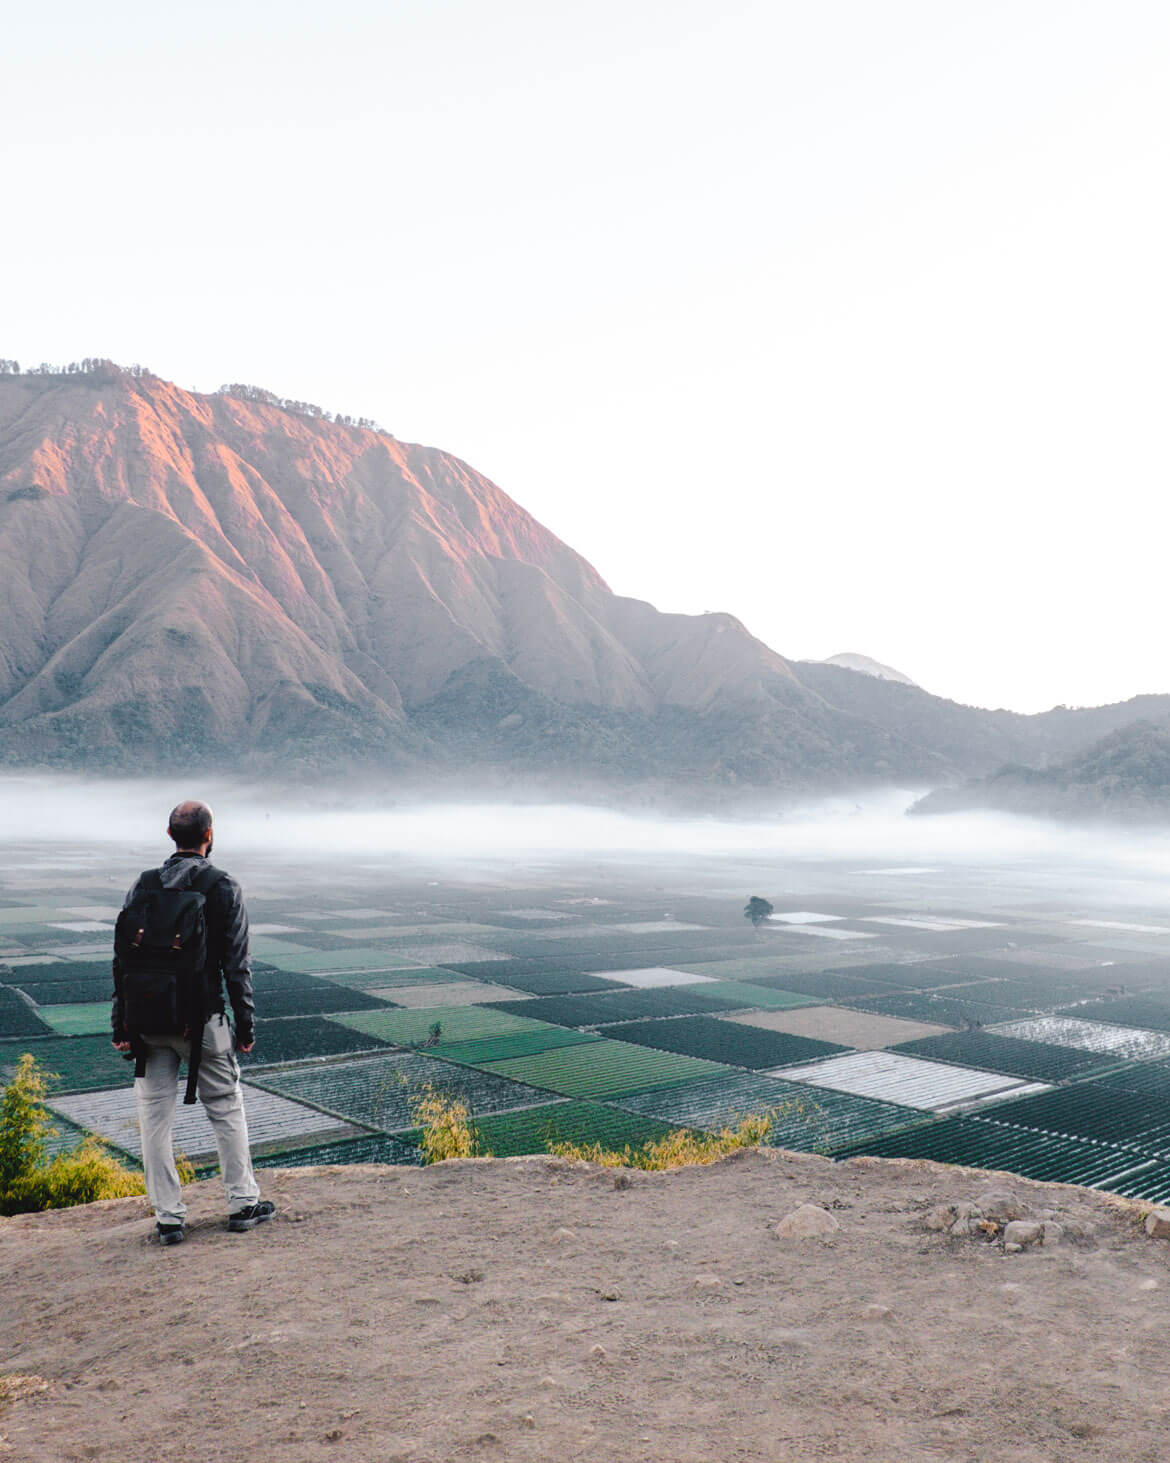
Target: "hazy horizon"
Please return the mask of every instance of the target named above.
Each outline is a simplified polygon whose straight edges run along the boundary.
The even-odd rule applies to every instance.
[[[89,778],[76,775],[0,774],[0,849],[43,845],[48,855],[64,846],[81,853],[93,846],[120,850],[123,861],[149,866],[173,851],[165,833],[166,814],[176,801],[193,794],[208,799],[217,817],[214,859],[237,868],[287,863],[325,868],[354,859],[382,861],[392,878],[407,866],[468,872],[468,877],[530,877],[535,870],[595,862],[601,878],[617,877],[621,866],[697,869],[716,879],[745,862],[759,871],[762,888],[743,891],[773,895],[801,870],[835,866],[849,879],[863,875],[897,880],[897,894],[911,898],[921,875],[928,886],[981,868],[994,882],[978,889],[977,898],[994,903],[998,884],[1031,886],[1067,903],[1089,898],[1095,908],[1156,905],[1170,871],[1170,826],[1136,830],[1104,825],[1085,826],[992,812],[906,817],[914,793],[895,789],[859,798],[824,797],[750,816],[665,814],[560,802],[520,804],[499,800],[429,800],[411,796],[381,807],[359,792],[313,796],[221,778]]]

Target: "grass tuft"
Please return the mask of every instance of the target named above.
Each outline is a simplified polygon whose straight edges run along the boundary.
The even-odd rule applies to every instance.
[[[554,1145],[552,1151],[560,1156],[585,1161],[605,1167],[623,1167],[654,1171],[713,1163],[733,1152],[762,1144],[773,1126],[772,1113],[745,1116],[735,1127],[728,1126],[717,1132],[709,1133],[686,1129],[674,1130],[663,1137],[637,1146],[627,1145],[621,1149],[606,1149],[600,1144],[563,1143]]]

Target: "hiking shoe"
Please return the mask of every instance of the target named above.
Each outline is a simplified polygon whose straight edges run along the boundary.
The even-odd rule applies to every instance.
[[[156,1232],[159,1243],[164,1246],[178,1245],[185,1239],[184,1225],[180,1223],[161,1223],[156,1223]]]
[[[244,1232],[271,1218],[276,1210],[272,1201],[259,1201],[229,1215],[228,1228],[230,1232]]]

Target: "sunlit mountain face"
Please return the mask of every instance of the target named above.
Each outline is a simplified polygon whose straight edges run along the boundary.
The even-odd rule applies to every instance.
[[[144,372],[91,361],[84,368],[0,376],[0,754],[7,763],[137,769],[204,764],[226,770],[266,768],[280,773],[361,768],[395,776],[490,771],[627,784],[781,790],[895,781],[921,787],[992,767],[1053,737],[1041,719],[982,712],[836,667],[793,666],[727,614],[673,615],[611,592],[597,571],[480,473],[451,455],[245,387],[198,395]]]

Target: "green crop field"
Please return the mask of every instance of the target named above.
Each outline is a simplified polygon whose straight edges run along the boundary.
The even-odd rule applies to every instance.
[[[248,1075],[252,1084],[372,1128],[395,1133],[415,1125],[414,1107],[430,1087],[440,1094],[466,1102],[473,1115],[547,1102],[547,1093],[478,1069],[455,1065],[415,1052],[389,1052],[376,1056],[314,1065],[310,1067],[257,1070]]]
[[[966,983],[949,987],[942,991],[932,992],[937,997],[944,997],[949,1000],[971,1001],[980,1004],[989,1004],[1001,1009],[1012,1009],[1022,1016],[1033,1014],[1040,1008],[1035,1004],[1022,1000],[1008,989],[1008,982],[996,980],[989,980]]]
[[[806,995],[782,988],[730,981],[719,981],[703,986],[703,992],[709,999],[722,1001],[729,1009],[751,1009],[774,1010],[787,1009],[815,1004],[814,1000]]]
[[[487,1070],[536,1086],[576,1098],[602,1098],[695,1080],[727,1070],[714,1063],[616,1041],[609,1040],[562,1048],[491,1064]]]
[[[67,922],[72,917],[58,905],[37,904],[17,905],[0,908],[0,934],[10,936],[17,927],[36,927],[46,933],[65,933],[44,931],[44,927],[50,922]]]
[[[408,1045],[427,1042],[435,1026],[439,1027],[439,1046],[524,1031],[539,1030],[547,1024],[521,1014],[512,1014],[487,1005],[469,1005],[411,1009],[382,1010],[337,1018],[339,1023],[358,1031],[366,1032],[398,1045]]]
[[[690,986],[618,989],[611,987],[595,994],[556,996],[521,1002],[492,1002],[493,1008],[518,1014],[525,1013],[560,1025],[592,1027],[620,1021],[732,1010],[736,1000],[708,994],[718,989],[717,983],[704,983]]]
[[[1170,1160],[1158,1160],[1135,1170],[1129,1176],[1117,1179],[1103,1186],[1121,1195],[1161,1205],[1170,1204]]]
[[[347,989],[364,990],[376,989],[380,990],[391,989],[397,986],[408,986],[457,982],[463,978],[458,972],[444,967],[405,965],[398,969],[354,972],[340,972],[320,978]]]
[[[760,976],[746,982],[759,986],[772,986],[806,996],[813,1002],[839,1001],[852,996],[873,996],[892,993],[895,987],[864,977],[855,976],[846,970],[803,971],[788,971],[782,977]],[[687,968],[706,975],[722,977],[719,971],[729,962],[721,962],[717,964],[699,965]]]
[[[243,1058],[261,1163],[416,1162],[414,1107],[428,1088],[468,1102],[491,1150],[510,1155],[565,1140],[621,1147],[676,1128],[712,1130],[768,1108],[776,1114],[771,1143],[835,1155],[878,1142],[1055,1177],[1106,1183],[1143,1197],[1170,1196],[1170,1025],[1170,939],[1149,929],[1089,927],[1070,918],[1047,870],[1037,882],[1023,866],[1006,867],[991,896],[979,868],[858,867],[855,855],[821,861],[675,850],[668,857],[542,856],[529,878],[526,863],[436,857],[432,863],[287,849],[227,853],[231,826],[224,824],[226,865],[240,877],[253,921],[258,1042],[254,1056]],[[0,1067],[9,1072],[23,1049],[36,1052],[75,1124],[123,1123],[133,1110],[132,1071],[107,1041],[110,927],[123,890],[142,866],[138,850],[64,846],[45,855],[0,842]],[[1053,1091],[983,1109],[950,1125],[900,1103],[911,1091],[891,1084],[881,1101],[784,1079],[788,1065],[850,1049],[809,1037],[836,1034],[832,1012],[788,1019],[787,1009],[826,1003],[965,1029],[902,1044],[894,1050],[954,1068],[1056,1085]],[[838,924],[754,931],[741,914],[750,892]],[[1163,890],[1151,873],[1145,902],[1117,918],[1161,929]],[[705,978],[691,985],[654,986],[662,967]],[[865,1017],[867,1039],[903,1040]],[[838,942],[824,933],[864,929],[872,938]],[[342,1120],[368,1131],[343,1141]],[[291,1117],[277,1097],[303,1104]],[[954,929],[915,928],[934,918]]]
[[[25,1042],[9,1040],[0,1041],[0,1068],[10,1074],[22,1052],[33,1053],[43,1071],[58,1074],[48,1085],[53,1092],[70,1093],[127,1085],[132,1081],[133,1067],[112,1046],[108,1034],[70,1037],[53,1036]]]
[[[674,1019],[628,1023],[602,1028],[600,1034],[660,1049],[703,1058],[734,1066],[759,1069],[812,1060],[849,1050],[838,1044],[777,1032],[702,1015]]]
[[[1120,1178],[1148,1165],[1146,1157],[1136,1152],[1086,1139],[1056,1136],[975,1117],[955,1116],[892,1134],[865,1140],[848,1151],[891,1157],[923,1158],[945,1163],[1013,1172],[1038,1181],[1071,1183],[1111,1189]]]
[[[111,1032],[111,1004],[109,1000],[92,1003],[62,1004],[41,1007],[39,1015],[59,1034],[69,1036]]]
[[[310,1147],[294,1148],[261,1156],[254,1160],[254,1168],[286,1168],[327,1165],[364,1164],[417,1165],[422,1159],[418,1149],[400,1138],[382,1134],[371,1134]],[[215,1166],[209,1166],[204,1172],[216,1173]]]
[[[596,991],[613,990],[620,982],[589,974],[580,969],[510,960],[504,960],[497,962],[454,962],[447,967],[470,978],[487,980],[538,996]]]
[[[600,1143],[604,1148],[621,1149],[627,1145],[636,1146],[663,1137],[672,1130],[668,1125],[655,1119],[595,1103],[575,1101],[565,1101],[481,1119],[476,1124],[480,1152],[503,1157],[550,1151],[556,1143]]]
[[[1170,998],[1151,996],[1125,996],[1068,1006],[1057,1011],[1058,1015],[1071,1016],[1081,1019],[1166,1032],[1170,1032]]]
[[[786,1081],[782,1078],[744,1072],[737,1072],[680,1087],[618,1100],[621,1107],[660,1119],[672,1125],[715,1131],[734,1125],[747,1116],[770,1115],[774,1125],[766,1141],[772,1146],[827,1153],[861,1139],[923,1121],[922,1113],[889,1103]]]
[[[0,986],[0,1037],[29,1037],[47,1034],[51,1029],[34,1011],[23,997],[15,990],[6,986]]]
[[[853,997],[840,1003],[853,1008],[923,1022],[959,1027],[967,1021],[975,1021],[984,1025],[1021,1018],[1022,1013],[1016,1010],[967,1000],[949,999],[944,992],[934,995],[921,992],[907,992],[872,998],[866,997]]]
[[[254,972],[254,996],[258,1015],[269,1017],[299,1016],[394,1009],[391,1004],[362,990],[356,990],[320,979],[297,974],[291,981],[284,978],[284,972]]]
[[[952,1032],[909,1041],[890,1049],[908,1055],[1058,1084],[1077,1077],[1112,1061],[1098,1053],[1010,1037],[980,1030]]]
[[[717,980],[723,980],[782,984],[785,976],[791,969],[791,957],[755,955],[745,955],[741,957],[717,961],[677,965],[675,968]]]
[[[1170,1152],[1170,1111],[1162,1094],[1136,1093],[1115,1087],[1103,1088],[1095,1082],[1085,1082],[998,1105],[995,1115],[997,1122],[1040,1130],[1047,1133],[1092,1138],[1100,1141],[1141,1146],[1154,1152]]]
[[[278,1019],[261,1019],[257,1022],[255,1051],[250,1055],[240,1054],[239,1061],[244,1068],[333,1056],[380,1048],[386,1044],[375,1036],[350,1029],[318,1015]]]
[[[1155,1095],[1170,1103],[1170,1062],[1163,1060],[1127,1063],[1094,1080],[1094,1087],[1106,1090],[1101,1100],[1108,1103],[1108,1089],[1117,1089],[1140,1094]]]
[[[344,949],[333,951],[315,950],[271,937],[261,937],[255,943],[259,948],[257,953],[283,970],[318,975],[385,969],[400,969],[410,965],[442,964],[440,959],[428,959],[426,955],[409,957],[400,951],[390,952],[383,948],[363,947],[353,948],[347,941]]]
[[[535,1029],[517,1031],[475,1040],[459,1041],[441,1045],[436,1050],[443,1060],[468,1065],[479,1066],[518,1057],[527,1056],[564,1046],[576,1045],[597,1040],[593,1035],[573,1029],[542,1025]]]
[[[6,979],[5,984],[21,991],[40,1006],[92,1003],[102,1001],[109,1005],[113,990],[112,976],[108,968],[102,978],[92,977],[81,979],[44,979],[43,974],[52,967],[33,966],[19,969]]]

